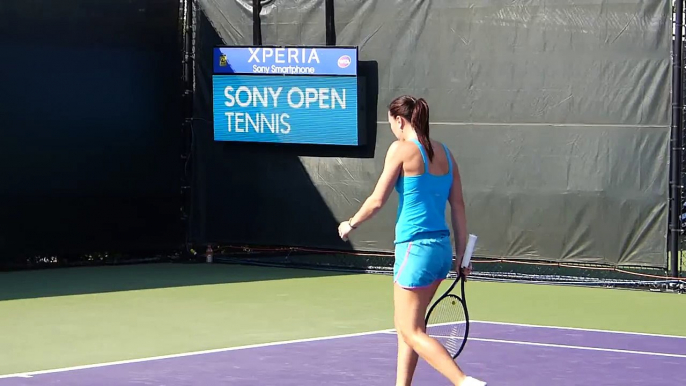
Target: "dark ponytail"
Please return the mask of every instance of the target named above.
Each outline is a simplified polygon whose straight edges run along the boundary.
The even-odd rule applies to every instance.
[[[434,153],[429,135],[429,110],[428,103],[423,98],[419,98],[416,102],[411,117],[411,123],[417,134],[419,142],[423,145],[426,150],[430,162],[433,161]]]
[[[428,103],[422,98],[417,99],[408,95],[403,95],[394,99],[389,105],[389,112],[394,117],[401,116],[412,125],[418,137],[419,141],[426,150],[430,162],[433,161],[434,151],[429,136],[429,110]]]

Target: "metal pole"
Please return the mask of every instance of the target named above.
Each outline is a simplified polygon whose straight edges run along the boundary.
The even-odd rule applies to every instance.
[[[325,0],[325,18],[326,40],[326,46],[335,46],[336,44],[335,16],[334,13],[334,0]]]
[[[671,162],[670,166],[671,196],[670,227],[669,250],[671,257],[671,277],[677,277],[679,273],[679,242],[681,231],[680,221],[681,203],[681,184],[683,119],[682,79],[683,63],[683,0],[675,0],[675,34],[673,48],[674,52],[673,59],[672,109],[671,142]]]
[[[192,92],[194,59],[193,54],[193,21],[195,16],[194,13],[194,0],[189,0],[185,3],[187,7],[186,12],[186,22],[184,27],[185,39],[184,53],[185,57],[184,76],[184,92],[188,93]],[[187,116],[192,116],[192,111],[186,111]],[[190,108],[193,105],[191,100],[186,107]]]
[[[189,235],[190,226],[189,219],[191,208],[191,187],[188,164],[190,160],[192,149],[193,94],[195,79],[194,57],[195,53],[195,27],[196,7],[195,0],[183,0],[182,5],[182,31],[183,35],[182,46],[183,67],[181,77],[181,137],[180,174],[181,178],[180,195],[180,219],[186,252],[189,252]]]
[[[261,22],[260,14],[261,10],[261,4],[262,0],[253,0],[252,4],[253,34],[253,45],[257,46],[262,45]]]

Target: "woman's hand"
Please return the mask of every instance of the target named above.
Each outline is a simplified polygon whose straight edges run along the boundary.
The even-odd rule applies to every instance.
[[[470,275],[472,271],[473,267],[471,261],[468,267],[466,267],[462,268],[462,273],[466,281],[466,277]]]
[[[460,258],[455,260],[455,272],[461,272],[462,276],[463,276],[464,280],[471,274],[473,267],[471,261],[470,264],[466,267],[462,267],[462,264],[463,258]]]
[[[338,232],[340,237],[343,241],[347,241],[350,233],[353,229],[350,224],[351,223],[347,220],[340,223],[338,228]]]

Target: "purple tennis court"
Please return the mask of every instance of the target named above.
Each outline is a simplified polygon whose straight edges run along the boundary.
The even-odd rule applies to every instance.
[[[163,385],[170,386],[193,385],[388,385],[394,383],[396,338],[392,330],[360,334],[232,348],[105,364],[12,375],[0,377],[0,386],[73,385]],[[511,386],[550,385],[566,386],[579,385],[669,385],[682,383],[686,366],[686,338],[681,337],[482,322],[472,322],[469,343],[458,360],[465,371],[487,381],[489,385],[507,385]],[[450,385],[447,381],[420,359],[414,385]]]

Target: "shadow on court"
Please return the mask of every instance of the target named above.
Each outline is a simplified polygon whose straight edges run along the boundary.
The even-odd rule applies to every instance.
[[[68,268],[0,273],[0,301],[22,299],[140,290],[247,282],[348,275],[349,273],[287,268],[257,267],[232,264],[182,264],[161,263],[151,264],[116,266]]]

